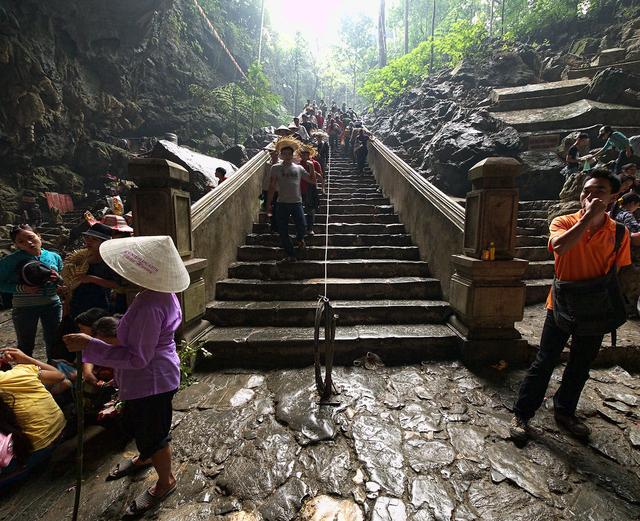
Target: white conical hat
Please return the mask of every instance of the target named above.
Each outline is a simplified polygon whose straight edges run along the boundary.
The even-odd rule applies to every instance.
[[[140,236],[106,241],[100,246],[100,254],[105,263],[121,276],[140,287],[165,293],[177,293],[185,290],[190,285],[190,277],[170,236]]]

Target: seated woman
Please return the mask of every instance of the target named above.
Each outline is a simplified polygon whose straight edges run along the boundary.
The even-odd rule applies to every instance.
[[[9,454],[11,458],[2,458],[7,465],[0,469],[0,489],[27,477],[33,468],[47,460],[60,439],[66,422],[62,412],[51,395],[46,389],[44,385],[53,385],[64,381],[65,375],[49,365],[29,357],[17,348],[6,348],[0,351],[3,360],[16,365],[11,369],[0,373],[0,435],[11,436],[13,450]]]
[[[634,192],[626,192],[619,201],[620,208],[615,218],[617,222],[624,224],[630,234],[632,264],[624,267],[619,271],[618,278],[619,284],[625,300],[625,303],[628,314],[632,316],[637,313],[637,306],[640,296],[640,222],[635,218],[634,214],[640,207],[640,195]]]
[[[136,458],[122,462],[109,474],[109,479],[117,479],[145,468],[152,464],[158,474],[157,483],[134,500],[127,510],[127,515],[140,515],[163,501],[176,487],[176,480],[171,468],[170,432],[172,420],[172,399],[180,384],[180,367],[174,336],[182,320],[181,308],[175,293],[185,290],[189,285],[189,275],[171,238],[167,236],[143,236],[104,242],[100,249],[103,260],[123,278],[144,289],[136,297],[120,321],[117,332],[118,346],[111,345],[85,334],[71,334],[64,337],[70,352],[84,350],[83,358],[88,362],[113,367],[119,387],[120,399],[125,401],[123,422],[135,440],[139,453]]]

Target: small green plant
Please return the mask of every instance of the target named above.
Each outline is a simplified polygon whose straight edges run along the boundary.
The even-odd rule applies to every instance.
[[[212,353],[205,349],[202,342],[189,342],[185,340],[180,340],[177,351],[180,363],[180,388],[183,389],[195,382],[195,378],[193,376],[193,369],[198,356],[202,356],[206,358],[213,356]]]

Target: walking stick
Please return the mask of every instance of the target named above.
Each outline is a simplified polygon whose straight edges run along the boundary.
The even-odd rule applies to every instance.
[[[77,419],[77,440],[76,463],[76,480],[75,495],[72,521],[77,521],[79,512],[82,482],[83,458],[84,413],[82,359],[82,351],[78,351],[76,358],[76,394],[75,398]]]

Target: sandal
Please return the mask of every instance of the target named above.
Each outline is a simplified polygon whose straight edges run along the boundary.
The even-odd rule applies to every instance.
[[[147,469],[153,465],[149,463],[137,465],[132,459],[127,459],[120,463],[119,463],[111,470],[106,479],[108,481],[119,479],[125,476],[134,474],[142,471]]]
[[[138,496],[135,499],[128,507],[124,515],[125,518],[138,517],[154,508],[166,499],[171,494],[177,489],[177,483],[175,483],[172,488],[166,491],[163,495],[159,496],[152,495],[149,488],[147,489]]]

